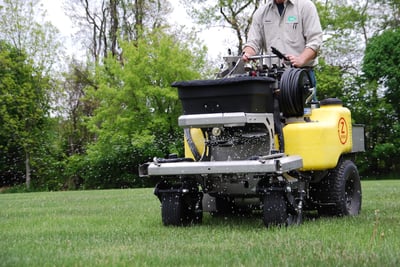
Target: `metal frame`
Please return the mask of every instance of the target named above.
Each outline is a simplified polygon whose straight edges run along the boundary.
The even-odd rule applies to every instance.
[[[275,136],[274,129],[274,119],[272,113],[253,113],[235,112],[230,113],[221,113],[201,114],[183,115],[179,117],[178,122],[179,126],[186,128],[209,128],[222,126],[227,127],[243,126],[247,123],[257,123],[265,125],[271,137]],[[270,148],[275,148],[275,142],[274,138],[270,138]]]
[[[282,154],[270,154],[255,160],[212,161],[196,162],[177,162],[159,163],[156,158],[144,168],[144,175],[155,176],[171,176],[194,175],[223,174],[238,174],[242,173],[251,174],[273,173],[280,174],[301,168],[303,164],[301,156],[285,156]],[[265,125],[270,135],[270,148],[275,147],[274,140],[274,123],[273,114],[267,113],[254,113],[235,112],[231,113],[195,114],[180,116],[178,122],[180,127],[187,128],[191,127],[195,128],[228,127],[232,127],[243,126],[247,123],[257,123]]]
[[[280,174],[303,167],[302,158],[299,156],[284,156],[278,158],[268,159],[250,160],[228,161],[217,161],[195,162],[160,163],[159,164],[156,160],[148,165],[147,170],[147,175],[153,176],[174,175],[178,176],[183,175],[190,175],[225,174],[237,174],[244,173],[248,174],[253,173],[275,173]]]

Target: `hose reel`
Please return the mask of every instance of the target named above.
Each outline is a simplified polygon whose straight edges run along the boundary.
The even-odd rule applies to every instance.
[[[281,77],[280,84],[279,106],[281,111],[285,117],[298,117],[303,116],[304,112],[304,107],[306,100],[311,94],[310,89],[312,85],[311,79],[308,73],[305,69],[295,68],[290,68],[285,70]]]

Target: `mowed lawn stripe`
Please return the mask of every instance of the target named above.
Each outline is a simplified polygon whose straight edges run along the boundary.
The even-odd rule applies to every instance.
[[[312,216],[307,217],[301,226],[265,229],[260,216],[246,217],[214,218],[205,213],[203,224],[189,227],[164,227],[161,222],[159,201],[152,193],[153,189],[101,190],[93,191],[46,192],[17,194],[0,194],[0,266],[325,266],[400,266],[400,180],[383,180],[379,181],[363,181],[363,204],[361,213],[358,217],[335,218],[316,218]]]

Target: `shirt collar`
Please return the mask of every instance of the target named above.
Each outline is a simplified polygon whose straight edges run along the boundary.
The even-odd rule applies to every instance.
[[[273,5],[275,0],[269,0],[268,5],[270,7]],[[286,0],[286,2],[288,2],[294,5],[296,1],[297,0]]]

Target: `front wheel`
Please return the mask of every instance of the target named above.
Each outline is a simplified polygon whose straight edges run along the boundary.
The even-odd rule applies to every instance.
[[[199,202],[197,197],[189,195],[184,195],[172,193],[166,193],[162,195],[161,202],[161,209],[162,221],[165,226],[171,225],[172,226],[183,226],[188,225],[192,223],[197,224],[201,224],[203,216],[201,205],[201,198]]]
[[[264,195],[263,204],[263,222],[266,227],[279,226],[286,226],[288,221],[287,203],[285,198],[282,192],[269,192]]]

